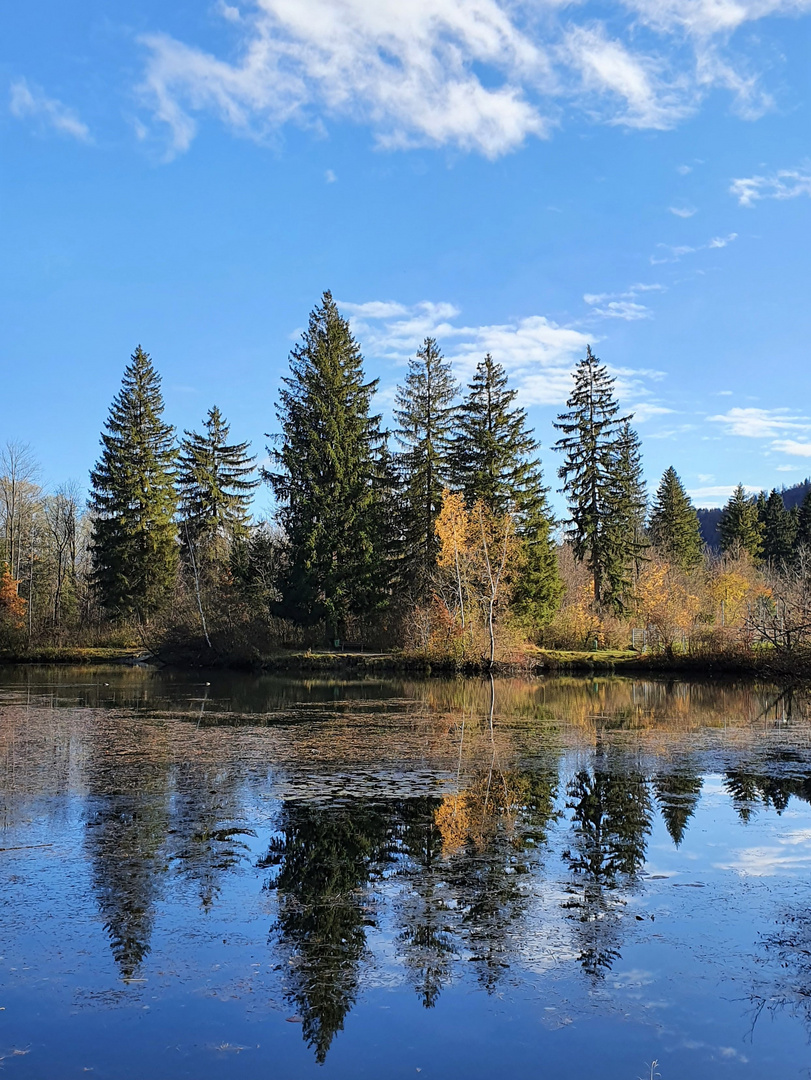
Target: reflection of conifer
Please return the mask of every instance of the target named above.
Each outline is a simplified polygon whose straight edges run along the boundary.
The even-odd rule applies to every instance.
[[[686,771],[658,774],[653,780],[658,805],[668,831],[676,846],[681,844],[689,820],[693,815],[699,800],[702,787],[702,777]]]
[[[201,767],[196,761],[182,761],[176,767],[173,806],[173,859],[182,877],[196,885],[202,909],[209,911],[219,893],[224,876],[246,858],[250,850],[242,837],[257,835],[254,830],[237,825],[227,825],[238,813],[233,790],[234,774],[230,772],[224,778],[218,770]]]
[[[570,784],[568,808],[573,811],[572,825],[574,836],[573,848],[563,853],[573,875],[569,892],[573,898],[564,905],[578,923],[581,942],[580,962],[584,972],[595,978],[602,977],[620,955],[618,947],[617,907],[623,902],[620,890],[629,887],[644,863],[647,839],[652,823],[650,794],[647,782],[641,774],[619,770],[610,772],[599,767],[592,773],[582,769]]]
[[[442,837],[433,817],[440,800],[424,797],[398,801],[400,846],[406,858],[401,874],[407,886],[398,905],[398,920],[403,928],[398,936],[398,943],[405,963],[424,1008],[434,1008],[443,987],[450,977],[450,962],[458,952],[450,922],[451,916],[442,887],[445,870],[441,861]]]
[[[521,883],[531,869],[531,861],[541,856],[548,827],[555,814],[554,802],[557,788],[557,772],[549,770],[534,772],[482,770],[472,781],[464,793],[468,835],[460,851],[451,858],[447,873],[458,901],[465,912],[462,928],[481,985],[489,993],[496,992],[515,947],[516,927],[526,908],[527,897]]]
[[[94,812],[87,823],[86,844],[92,867],[93,887],[115,961],[124,980],[134,978],[149,951],[164,862],[161,853],[168,831],[169,801],[166,770],[154,768],[149,762],[141,761],[118,770],[113,791],[113,779],[105,769],[96,775],[91,765],[91,791],[98,785],[98,793],[94,793]]]
[[[374,924],[365,894],[376,865],[384,859],[386,848],[386,821],[379,809],[368,803],[358,802],[346,807],[323,807],[286,803],[280,825],[281,839],[273,844],[261,865],[280,868],[272,883],[278,891],[278,916],[274,929],[283,947],[290,955],[290,979],[286,995],[303,1017],[303,1035],[319,1063],[323,1063],[336,1033],[343,1029],[344,1022],[355,1001],[359,986],[359,967],[366,951],[366,927]]]
[[[734,808],[743,822],[748,823],[752,818],[760,798],[756,778],[742,770],[728,770],[725,775],[724,787],[732,798]]]

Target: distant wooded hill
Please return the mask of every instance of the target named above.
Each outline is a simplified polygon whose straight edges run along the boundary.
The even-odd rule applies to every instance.
[[[716,551],[720,550],[720,542],[719,529],[722,512],[722,508],[697,508],[697,514],[703,541],[711,550]],[[781,493],[785,507],[788,511],[801,504],[807,493],[811,488],[811,478],[807,478],[801,482],[788,488],[783,487]]]

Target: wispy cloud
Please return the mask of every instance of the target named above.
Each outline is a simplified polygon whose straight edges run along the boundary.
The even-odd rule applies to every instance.
[[[85,143],[92,141],[88,126],[80,119],[76,111],[54,98],[49,98],[40,87],[21,78],[12,83],[10,90],[10,112],[19,119],[33,119],[41,125]]]
[[[769,199],[785,200],[804,195],[811,196],[811,170],[804,169],[781,170],[768,176],[757,175],[747,178],[740,178],[732,181],[730,192],[738,201],[741,206],[752,207],[758,200]]]
[[[799,457],[811,457],[811,418],[785,409],[739,408],[731,408],[727,413],[707,417],[709,422],[722,424],[728,434],[749,438],[771,440],[769,448],[773,451]]]
[[[735,490],[736,484],[720,485],[705,486],[689,489],[688,493],[693,501],[702,506],[715,507],[724,505]],[[744,484],[745,491],[749,494],[755,494],[762,489],[756,485]]]
[[[738,233],[731,233],[726,236],[715,236],[705,243],[697,246],[687,245],[669,245],[661,242],[656,247],[667,254],[650,256],[650,265],[659,265],[672,262],[678,262],[685,256],[708,250],[721,249],[726,247],[737,239]]]
[[[460,380],[467,381],[472,375],[478,362],[489,352],[504,366],[524,405],[561,405],[572,390],[572,369],[589,342],[595,344],[595,339],[578,329],[559,325],[543,316],[535,315],[500,324],[470,325],[460,320],[461,311],[450,303],[425,301],[411,306],[392,301],[342,302],[338,304],[348,316],[367,356],[391,369],[402,368],[426,336],[436,337]],[[649,383],[663,377],[663,372],[641,369],[613,368],[618,391],[625,399],[647,395]]]
[[[811,458],[811,442],[804,442],[791,439],[785,440],[778,440],[774,442],[773,449],[795,456],[807,458]]]
[[[648,129],[672,128],[698,109],[704,97],[716,86],[727,90],[743,115],[756,115],[771,103],[750,57],[745,61],[730,52],[730,38],[739,27],[770,15],[791,14],[811,4],[811,0],[766,0],[719,3],[715,0],[624,0],[609,24],[568,5],[549,4],[541,20],[525,4],[502,0],[284,0],[247,0],[239,6],[220,0],[217,10],[228,26],[228,49],[239,34],[237,54],[216,54],[156,31],[140,38],[148,56],[140,92],[157,119],[169,127],[172,153],[185,151],[195,136],[198,116],[213,113],[235,132],[259,139],[290,121],[318,128],[327,118],[346,118],[371,126],[380,147],[449,146],[493,158],[517,148],[529,137],[547,137],[573,107],[598,122]]]
[[[689,219],[697,213],[697,208],[690,206],[670,206],[668,209],[671,214],[683,219]]]
[[[631,286],[625,292],[615,293],[603,293],[599,294],[587,293],[583,296],[584,302],[592,308],[591,314],[606,318],[617,318],[626,321],[636,321],[653,317],[653,311],[645,305],[637,302],[639,294],[644,293],[665,291],[665,287],[657,283],[651,284],[644,284],[640,283]]]
[[[729,434],[755,439],[774,438],[783,433],[811,431],[811,420],[804,416],[795,414],[787,409],[773,409],[733,407],[725,413],[707,417],[709,422],[722,424]]]

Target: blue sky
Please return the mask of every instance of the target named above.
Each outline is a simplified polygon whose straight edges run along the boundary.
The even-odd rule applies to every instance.
[[[700,505],[720,504],[738,480],[755,489],[794,483],[811,473],[811,303],[811,120],[808,110],[811,0],[634,0],[612,5],[480,0],[260,0],[242,3],[29,0],[0,14],[0,363],[0,438],[31,442],[48,483],[87,478],[111,398],[136,343],[149,350],[163,376],[168,419],[180,429],[197,426],[214,402],[260,453],[274,422],[275,393],[292,344],[323,289],[330,288],[352,321],[387,410],[409,355],[427,333],[436,336],[463,381],[487,349],[506,366],[540,438],[547,477],[555,487],[552,423],[587,341],[616,374],[622,403],[636,414],[651,484],[673,463]]]

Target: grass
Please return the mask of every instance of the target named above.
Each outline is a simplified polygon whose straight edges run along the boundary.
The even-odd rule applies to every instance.
[[[19,663],[63,664],[101,664],[135,659],[142,653],[142,649],[106,646],[100,647],[78,646],[33,646],[15,650],[0,650],[0,663],[8,664]]]

